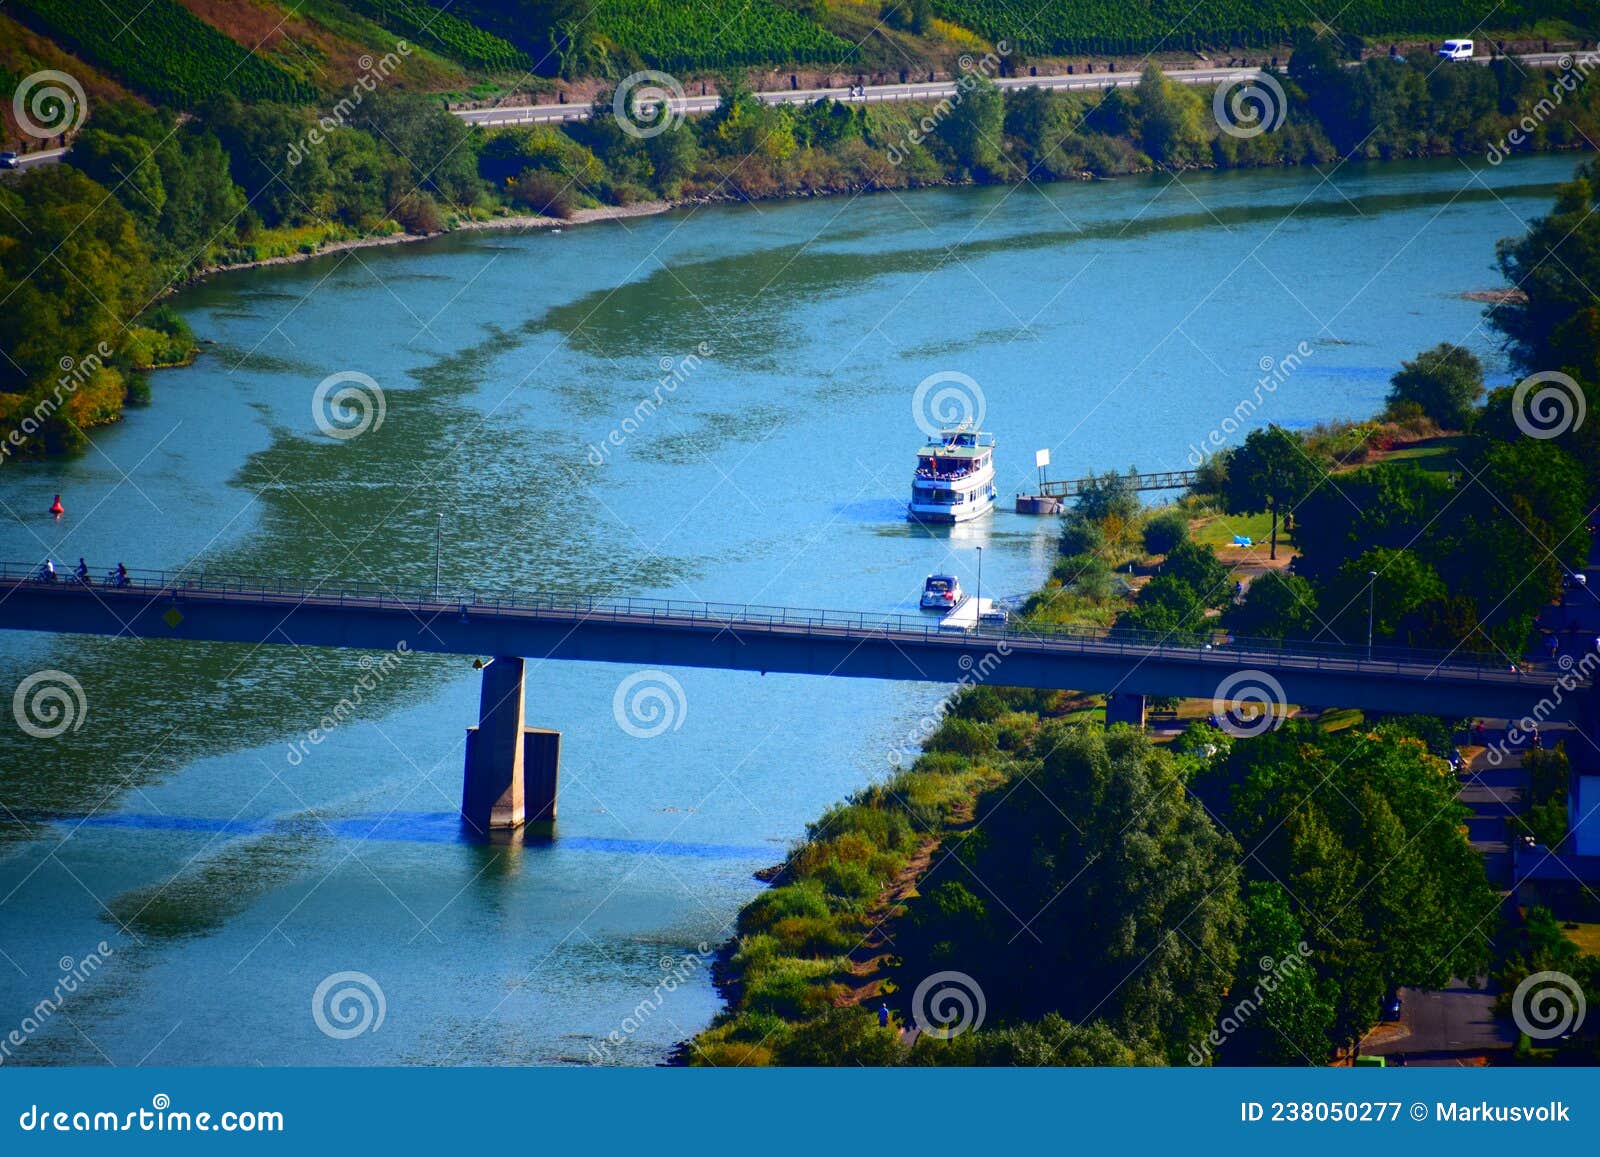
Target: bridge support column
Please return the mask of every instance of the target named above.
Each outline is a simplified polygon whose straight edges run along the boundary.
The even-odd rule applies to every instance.
[[[555,815],[561,733],[524,726],[524,659],[500,655],[483,668],[478,726],[468,729],[461,811],[463,820],[477,832],[521,827],[527,820],[553,820]]]
[[[559,731],[525,727],[523,736],[524,784],[526,817],[531,823],[556,820],[556,808],[561,735]]]
[[[1143,730],[1146,722],[1146,695],[1127,692],[1117,692],[1107,695],[1105,722],[1107,727],[1120,723],[1129,724]]]

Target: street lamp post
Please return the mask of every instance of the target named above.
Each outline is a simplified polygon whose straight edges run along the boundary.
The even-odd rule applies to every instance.
[[[1373,642],[1374,605],[1376,571],[1369,571],[1369,615],[1367,639],[1367,656],[1369,660],[1372,658]]]
[[[434,596],[436,600],[440,597],[442,554],[442,528],[444,515],[441,511],[437,514],[436,525],[436,547]]]
[[[978,545],[977,550],[978,557],[977,598],[975,617],[975,626],[981,627],[983,610],[982,606],[981,591],[983,547]]]

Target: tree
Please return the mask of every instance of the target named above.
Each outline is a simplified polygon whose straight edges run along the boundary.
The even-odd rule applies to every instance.
[[[1450,343],[1442,343],[1416,356],[1415,360],[1402,362],[1402,369],[1393,376],[1387,402],[1387,413],[1394,418],[1404,418],[1417,411],[1449,430],[1466,429],[1472,419],[1475,405],[1484,392],[1482,365],[1478,358],[1463,347]]]
[[[1418,554],[1435,567],[1448,590],[1473,598],[1481,624],[1505,649],[1516,653],[1523,647],[1535,615],[1558,594],[1563,570],[1578,567],[1588,555],[1590,537],[1587,531],[1589,501],[1584,473],[1572,456],[1552,441],[1522,437],[1513,441],[1490,444],[1466,463],[1470,471],[1460,486],[1460,494],[1417,545]]]
[[[700,156],[695,134],[681,120],[675,127],[646,139],[645,148],[652,167],[652,174],[657,191],[666,197],[677,197],[683,183],[693,172]]]
[[[107,188],[147,230],[153,230],[168,198],[160,166],[154,162],[153,151],[147,141],[135,134],[116,134],[94,127],[85,129],[74,141],[69,154],[69,163]]]
[[[1591,382],[1600,382],[1600,306],[1590,289],[1600,278],[1600,179],[1593,161],[1579,167],[1575,179],[1559,188],[1553,212],[1534,221],[1524,237],[1500,242],[1497,252],[1500,266],[1508,281],[1526,296],[1498,304],[1490,314],[1491,323],[1507,336],[1516,364],[1525,372],[1565,369]]]
[[[1139,510],[1139,500],[1133,488],[1134,471],[1130,470],[1126,476],[1113,471],[1086,479],[1079,491],[1073,513],[1079,518],[1098,523],[1104,523],[1113,519],[1123,524],[1132,522]]]
[[[170,284],[187,269],[207,262],[213,245],[227,243],[235,234],[234,224],[244,206],[243,196],[230,177],[228,160],[214,134],[199,121],[180,122],[172,111],[147,109],[130,101],[113,101],[97,107],[92,125],[77,136],[66,161],[106,187],[132,214],[163,278]]]
[[[149,252],[128,211],[102,186],[71,166],[59,165],[26,172],[19,180],[0,186],[0,219],[25,221],[28,227],[0,241],[0,331],[0,388],[16,390],[60,378],[62,357],[83,360],[104,345],[116,350],[124,334],[124,322],[147,302],[151,276]]]
[[[981,172],[993,171],[1000,166],[1004,122],[1004,100],[998,87],[986,77],[973,73],[964,77],[955,97],[950,98],[950,111],[937,130],[939,137],[950,149],[957,164],[966,169]]]
[[[1373,636],[1378,639],[1391,639],[1405,633],[1404,628],[1418,626],[1418,611],[1426,604],[1444,599],[1447,591],[1436,570],[1411,550],[1378,547],[1346,562],[1326,584],[1320,598],[1324,615],[1343,642],[1354,642],[1366,639],[1370,603]]]
[[[1320,631],[1322,624],[1317,612],[1318,602],[1316,591],[1310,582],[1299,575],[1279,570],[1269,570],[1251,582],[1244,602],[1226,609],[1222,620],[1232,629],[1242,636],[1281,639],[1310,639]]]
[[[1215,607],[1228,602],[1232,592],[1230,569],[1218,559],[1213,548],[1186,540],[1171,550],[1161,568],[1161,575],[1171,577],[1187,584],[1203,605]]]
[[[1316,488],[1323,478],[1323,470],[1309,458],[1299,437],[1275,425],[1254,431],[1230,454],[1223,501],[1231,513],[1251,513],[1270,512],[1272,518],[1269,557],[1275,560],[1279,521],[1283,512],[1292,509]]]
[[[1147,66],[1135,91],[1142,144],[1146,152],[1157,162],[1173,165],[1187,165],[1209,158],[1206,136],[1201,127],[1206,108],[1199,96],[1190,88],[1171,81],[1155,63]]]
[[[969,973],[983,989],[992,1021],[1042,1017],[1052,1012],[1082,1026],[1101,1020],[1121,1042],[1153,1048],[1177,1063],[1212,1029],[1234,965],[1239,924],[1236,848],[1185,789],[1179,763],[1138,731],[1082,729],[1054,721],[1042,728],[1033,742],[1038,763],[1030,790],[992,789],[976,805],[985,821],[961,842],[948,880],[930,880],[926,894],[913,900],[907,929],[900,939],[905,989],[935,970],[954,969]],[[983,880],[985,896],[979,899],[961,881]],[[1020,935],[1015,911],[1029,926]]]
[[[229,158],[232,180],[243,190],[251,207],[270,227],[326,219],[332,212],[331,180],[326,149],[306,145],[317,122],[308,110],[264,102],[245,105],[226,92],[208,104],[203,119],[219,139]]]
[[[1061,532],[1058,542],[1058,548],[1063,555],[1070,556],[1092,554],[1110,561],[1110,546],[1102,523],[1085,516],[1080,507],[1076,507],[1063,514]]]
[[[1037,88],[1012,89],[1005,97],[1004,131],[1007,136],[1020,143],[1022,156],[1027,162],[1030,174],[1041,168],[1048,177],[1064,176],[1075,166],[1061,147],[1063,140],[1072,133],[1074,126],[1067,104],[1060,96],[1048,90]]]
[[[1227,764],[1197,775],[1193,788],[1243,846],[1250,878],[1282,883],[1309,947],[1319,991],[1333,1004],[1331,1045],[1350,1045],[1377,1019],[1384,993],[1394,986],[1442,987],[1452,976],[1477,976],[1488,962],[1480,926],[1499,904],[1486,879],[1483,862],[1463,833],[1467,810],[1458,801],[1456,779],[1420,739],[1369,731],[1325,733],[1310,724],[1291,721],[1279,730],[1234,746]]]
[[[1141,589],[1135,605],[1120,616],[1115,625],[1119,628],[1167,637],[1198,633],[1204,629],[1206,621],[1206,604],[1193,587],[1181,578],[1166,574],[1155,577]]]
[[[1296,509],[1296,520],[1302,532],[1296,538],[1300,554],[1294,563],[1296,572],[1316,582],[1323,581],[1352,557],[1376,546],[1416,547],[1420,538],[1439,529],[1440,511],[1447,511],[1456,495],[1449,479],[1441,474],[1428,472],[1406,462],[1379,464],[1339,474],[1311,492]]]
[[[1247,886],[1244,907],[1244,935],[1240,948],[1238,973],[1228,996],[1237,1001],[1239,1028],[1224,1044],[1226,1058],[1232,1063],[1275,1066],[1314,1066],[1323,1064],[1332,1051],[1333,1003],[1319,987],[1315,969],[1305,949],[1309,947],[1301,923],[1294,915],[1287,891],[1276,881],[1251,880]]]
[[[387,196],[391,206],[413,192],[425,194],[460,211],[480,201],[483,189],[477,174],[470,126],[448,111],[434,98],[392,89],[380,89],[367,97],[351,114],[349,124],[385,143],[394,155]]]
[[[1595,415],[1600,406],[1600,307],[1591,290],[1600,274],[1600,172],[1592,161],[1579,168],[1575,180],[1560,187],[1552,213],[1533,222],[1524,237],[1501,242],[1498,252],[1500,266],[1507,279],[1526,296],[1495,305],[1488,320],[1507,337],[1516,366],[1524,373],[1563,372],[1575,381],[1580,398],[1566,398],[1566,413],[1575,415],[1576,404],[1584,405],[1588,421],[1564,421],[1556,443],[1574,455],[1583,467],[1591,491],[1600,489],[1600,424]],[[1495,435],[1509,440],[1522,433],[1511,411],[1514,392],[1509,386],[1492,394],[1485,417],[1494,416]],[[1553,382],[1521,400],[1519,417],[1539,417],[1536,403],[1546,389],[1564,389]]]

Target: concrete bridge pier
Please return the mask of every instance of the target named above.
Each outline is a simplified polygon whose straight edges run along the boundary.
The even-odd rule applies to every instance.
[[[1107,728],[1121,722],[1142,729],[1146,726],[1146,695],[1128,692],[1115,692],[1107,695],[1105,721]]]
[[[512,656],[497,656],[483,667],[478,726],[468,729],[461,812],[463,821],[478,833],[518,828],[528,821],[555,820],[561,733],[525,726],[524,659]]]

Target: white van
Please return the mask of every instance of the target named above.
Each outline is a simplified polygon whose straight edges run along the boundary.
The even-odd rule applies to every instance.
[[[1470,60],[1474,54],[1474,41],[1467,39],[1452,39],[1444,42],[1438,53],[1440,57],[1453,61]]]

